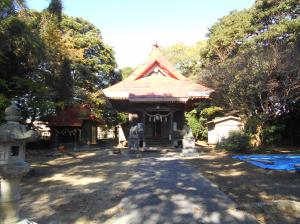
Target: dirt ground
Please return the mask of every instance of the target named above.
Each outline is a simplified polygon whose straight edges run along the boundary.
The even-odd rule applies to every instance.
[[[86,224],[111,223],[114,215],[121,211],[118,205],[126,190],[130,187],[128,181],[140,160],[139,158],[131,158],[122,154],[113,155],[110,150],[100,149],[102,150],[75,153],[74,156],[49,157],[47,151],[28,151],[27,160],[31,163],[32,169],[23,179],[21,184],[22,198],[20,205],[21,215],[41,224],[63,224],[68,223]],[[199,151],[199,157],[185,160],[192,165],[215,184],[233,200],[238,204],[240,209],[254,215],[261,224],[292,224],[300,223],[300,173],[292,171],[275,171],[262,169],[242,161],[230,158],[232,154],[222,151],[217,151],[203,146]],[[300,153],[300,151],[279,149],[267,153]]]
[[[240,208],[254,215],[261,224],[283,224],[300,223],[300,173],[293,171],[278,171],[262,169],[243,161],[232,159],[230,153],[222,151],[218,151],[203,147],[199,150],[200,154],[200,158],[188,160],[191,163],[206,177],[216,184],[220,190],[224,192],[239,205]],[[271,151],[267,153],[299,153],[300,150],[278,149]]]
[[[87,223],[91,224],[106,223],[110,223],[110,219],[118,212],[118,205],[124,193],[129,187],[128,181],[132,174],[132,170],[138,164],[138,159],[130,158],[120,154],[116,155],[109,155],[109,150],[99,150],[90,152],[80,152],[76,153],[72,156],[49,157],[45,151],[29,151],[27,154],[27,159],[31,164],[32,169],[23,179],[21,189],[22,198],[20,206],[20,212],[22,217],[26,217],[40,224],[61,223]]]

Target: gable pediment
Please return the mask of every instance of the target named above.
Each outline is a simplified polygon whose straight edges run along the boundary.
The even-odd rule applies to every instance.
[[[140,73],[141,74],[134,79],[136,80],[147,77],[152,76],[162,76],[171,78],[178,79],[175,74],[174,74],[160,63],[161,62],[155,61],[146,68],[145,69],[144,71]]]

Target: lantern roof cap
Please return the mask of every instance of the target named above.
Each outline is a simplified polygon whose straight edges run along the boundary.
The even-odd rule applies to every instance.
[[[8,107],[6,108],[4,114],[5,112],[5,120],[8,121],[19,121],[21,118],[21,114],[19,110],[19,109],[15,103],[13,103]]]

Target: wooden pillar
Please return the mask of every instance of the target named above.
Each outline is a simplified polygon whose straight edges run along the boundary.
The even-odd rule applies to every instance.
[[[146,130],[146,114],[144,110],[143,112],[143,147],[146,147],[146,132],[145,134]]]
[[[78,142],[81,143],[82,142],[81,135],[81,129],[77,130],[79,131],[78,136]]]
[[[87,125],[87,145],[90,145],[91,143],[91,126],[89,122]]]
[[[128,119],[130,124],[132,124],[133,120],[133,116],[132,113],[128,113]]]
[[[74,151],[78,150],[77,149],[77,130],[75,127],[74,132]]]
[[[173,140],[174,140],[173,135],[173,123],[174,115],[174,111],[170,111],[170,136],[171,146],[173,146],[174,145]]]
[[[55,133],[54,138],[54,148],[57,148],[59,146],[58,141],[58,134],[56,130],[54,129],[53,133],[54,132]]]

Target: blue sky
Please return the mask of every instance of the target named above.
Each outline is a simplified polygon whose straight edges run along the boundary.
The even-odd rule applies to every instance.
[[[64,13],[71,16],[77,17],[81,17],[91,22],[101,30],[104,41],[112,47],[116,53],[116,59],[120,68],[127,66],[135,66],[143,62],[146,58],[151,50],[153,44],[157,42],[161,46],[166,47],[179,42],[187,44],[193,44],[204,39],[209,27],[215,23],[218,19],[233,10],[238,10],[250,7],[254,2],[254,0],[64,0]],[[27,4],[31,9],[42,10],[48,6],[49,0],[27,0]]]

